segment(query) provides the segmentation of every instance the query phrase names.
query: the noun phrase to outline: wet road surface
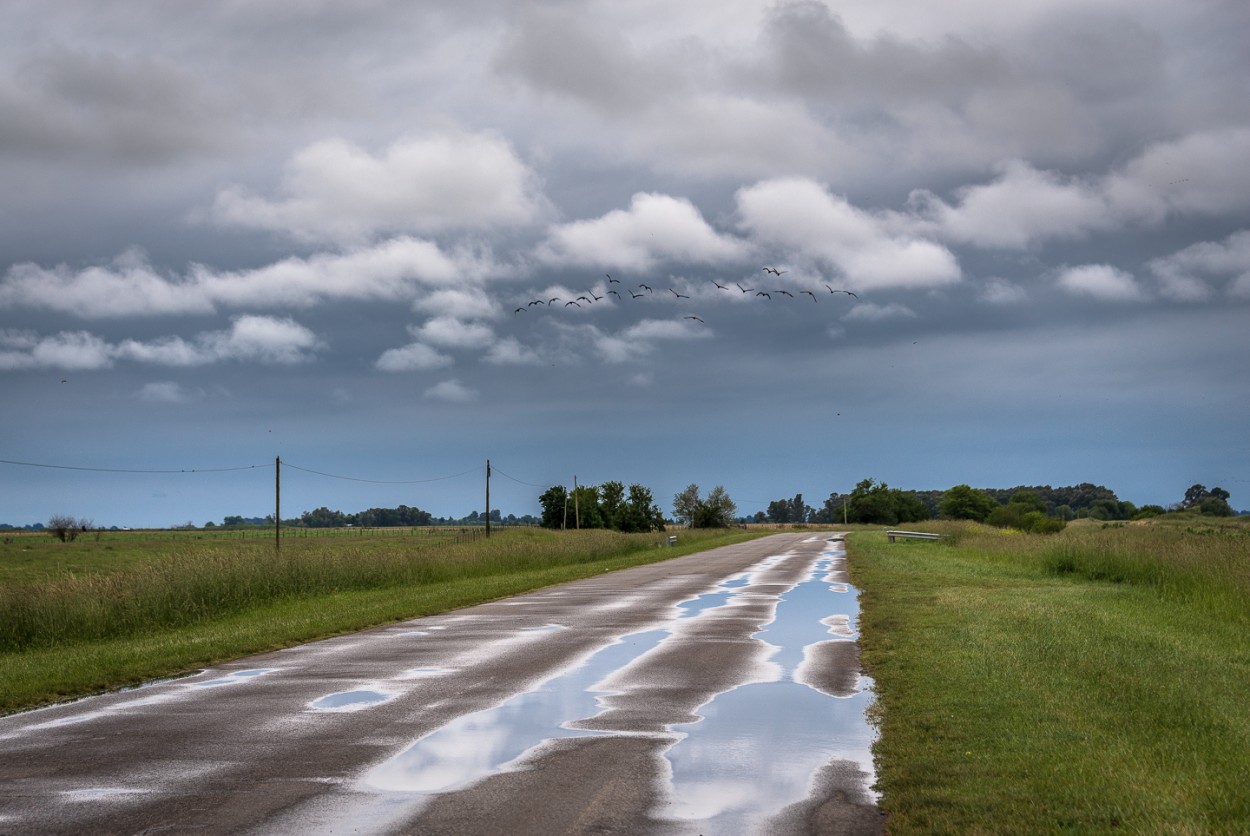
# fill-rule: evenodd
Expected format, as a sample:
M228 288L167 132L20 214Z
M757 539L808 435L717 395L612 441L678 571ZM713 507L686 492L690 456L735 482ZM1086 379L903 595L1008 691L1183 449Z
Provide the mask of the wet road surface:
M860 674L855 642L856 596L847 583L842 542L833 534L787 533L542 590L521 596L240 660L194 676L0 719L0 834L185 832L281 834L290 833L876 833L883 825L872 796L871 732L864 719L872 684Z

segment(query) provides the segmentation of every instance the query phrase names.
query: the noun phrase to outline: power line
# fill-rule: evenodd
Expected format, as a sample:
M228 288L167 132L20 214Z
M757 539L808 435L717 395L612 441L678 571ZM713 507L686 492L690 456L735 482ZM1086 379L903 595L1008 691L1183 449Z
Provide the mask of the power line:
M479 471L481 469L476 467L457 474L426 479L412 480L379 480L359 478L327 473L291 464L285 460L281 463L286 467L330 478L349 481L377 484L393 484L398 485L427 483L447 480L457 478Z
M150 469L131 469L60 465L41 463L35 463L0 459L0 463L5 464L52 469L94 472L144 474L177 474L230 472L254 469L273 468L274 464L255 465L221 468Z
M551 487L548 485L544 485L527 482L520 480L505 473L498 468L497 465L492 465L492 472L505 477L516 483L537 488L542 488Z
M234 472L257 469L272 469L276 465L272 463L231 467L209 468L153 469L113 468L41 463L0 459L0 464L40 468L88 472L142 474L190 474ZM481 471L478 466L455 474L424 479L406 480L380 480L340 475L298 466L284 460L282 466L329 478L364 483L401 485L430 483L458 478ZM549 486L524 481L493 467L493 472L519 484L537 488L545 488Z

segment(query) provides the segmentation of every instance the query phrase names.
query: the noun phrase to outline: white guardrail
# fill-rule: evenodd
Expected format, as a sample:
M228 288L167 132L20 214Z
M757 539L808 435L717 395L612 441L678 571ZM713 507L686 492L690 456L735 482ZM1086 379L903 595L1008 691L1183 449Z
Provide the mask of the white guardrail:
M888 542L894 543L896 538L905 538L935 540L940 539L941 535L936 533L906 531L900 530L886 530Z

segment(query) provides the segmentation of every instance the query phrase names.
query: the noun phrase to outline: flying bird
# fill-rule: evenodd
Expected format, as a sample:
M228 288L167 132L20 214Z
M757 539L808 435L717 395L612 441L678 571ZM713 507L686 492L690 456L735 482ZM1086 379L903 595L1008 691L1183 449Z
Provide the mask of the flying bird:
M619 299L621 298L620 295L617 291L609 289L607 293L615 296Z
M594 291L590 291L590 294L594 302L595 301L599 301L603 299L605 297L600 296L596 296L593 292Z
M804 290L799 292L810 295L814 302L818 302L815 295L812 291L808 290Z
M715 285L720 289L728 289L727 286L719 284L719 283L714 280L712 280Z
M771 301L771 294L768 293L763 291L760 291L756 293L757 297L759 296L763 296L769 298Z
M763 267L763 271L770 273L776 276L778 276L784 273L786 273L789 271L779 271L778 269L770 267Z
M528 306L531 306L539 304L545 304L545 303L542 299L538 299L538 300L529 301Z
M567 307L571 305L576 306L580 308L582 306L576 301L571 301L573 300L566 302L565 307Z
M588 299L585 295L577 297L577 301L584 301L591 305L592 301L592 300Z
M684 298L689 299L690 297L679 293L673 289L669 288L670 292L673 292L678 299Z
M547 301L547 305L549 306L553 303L557 301L561 301L559 297L553 297Z
M694 320L704 324L706 324L700 317L692 315L688 315L683 317L683 319L690 320Z
M783 289L783 290L774 291L788 296L792 298L793 298L793 294Z
M527 308L523 307L519 307L514 310L514 315L521 312L526 312Z
M753 288L743 288L739 283L735 283L742 293L748 293L753 291Z
M649 286L645 284L640 284L639 287L646 290L648 293L652 293L653 289Z
M605 273L605 277L606 275L610 283L620 283L619 280L613 279L610 275Z
M847 290L834 290L831 286L827 285L826 286L829 290L831 294L839 293L843 293L854 297L858 299L857 294Z
M635 299L640 298L644 296L644 294L640 293L635 293L631 290L629 291L631 294L631 298Z

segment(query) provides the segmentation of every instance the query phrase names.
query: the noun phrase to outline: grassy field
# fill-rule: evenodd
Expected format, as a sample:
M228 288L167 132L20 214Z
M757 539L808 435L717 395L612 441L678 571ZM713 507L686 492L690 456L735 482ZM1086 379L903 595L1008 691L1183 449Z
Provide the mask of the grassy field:
M941 542L905 541L889 545L882 533L852 533L849 548L852 581L860 591L862 656L876 684L878 786L891 833L1024 833L1041 832L1250 833L1250 526L1182 517L1148 524L1075 524L1057 536L1024 535L964 524L917 526L947 534Z
M660 548L661 534L626 535L607 531L558 532L528 528L498 530L490 539L436 544L418 537L308 538L285 542L277 554L272 543L146 540L57 542L51 536L13 538L0 543L0 713L182 673L217 662L397 620L436 613L574 579L669 558L760 535L742 531L679 531L677 546Z

